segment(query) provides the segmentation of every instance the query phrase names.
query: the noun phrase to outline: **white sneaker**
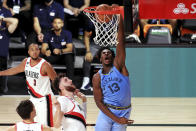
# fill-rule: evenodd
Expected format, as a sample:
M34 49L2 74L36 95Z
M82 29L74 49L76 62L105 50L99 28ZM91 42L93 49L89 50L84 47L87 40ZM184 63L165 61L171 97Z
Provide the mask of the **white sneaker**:
M93 87L90 86L90 89L93 93Z
M90 78L88 77L84 77L83 79L83 83L80 89L84 90L88 90L90 87Z

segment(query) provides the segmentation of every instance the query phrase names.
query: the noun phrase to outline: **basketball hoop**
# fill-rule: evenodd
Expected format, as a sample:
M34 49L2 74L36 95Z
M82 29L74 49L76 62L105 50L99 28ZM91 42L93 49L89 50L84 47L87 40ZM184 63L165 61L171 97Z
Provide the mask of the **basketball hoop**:
M88 16L93 23L95 27L95 32L96 36L93 38L96 45L97 44L104 47L108 46L116 46L118 43L117 38L118 32L118 25L120 18L121 8L119 7L111 7L111 10L101 10L97 11L96 9L100 6L93 6L95 7L91 7L85 8L83 12Z

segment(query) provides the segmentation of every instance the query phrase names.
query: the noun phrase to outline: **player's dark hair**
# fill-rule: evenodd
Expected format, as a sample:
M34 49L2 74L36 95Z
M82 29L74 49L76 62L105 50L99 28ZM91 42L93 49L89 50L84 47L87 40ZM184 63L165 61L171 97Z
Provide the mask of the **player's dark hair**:
M56 78L53 80L52 85L54 90L58 92L61 92L60 88L59 90L59 85L61 78L66 77L66 74L65 73L61 73L59 74L58 74Z
M101 47L97 52L97 56L100 61L102 51L106 49L110 50L112 53L113 59L115 56L114 50L108 47Z
M16 111L22 119L29 119L30 117L30 115L33 110L34 105L33 104L30 100L23 100L23 102L22 100L18 106L17 105Z
M38 43L31 43L27 45L28 47L28 49L29 51L29 47L33 44L40 46L39 45Z

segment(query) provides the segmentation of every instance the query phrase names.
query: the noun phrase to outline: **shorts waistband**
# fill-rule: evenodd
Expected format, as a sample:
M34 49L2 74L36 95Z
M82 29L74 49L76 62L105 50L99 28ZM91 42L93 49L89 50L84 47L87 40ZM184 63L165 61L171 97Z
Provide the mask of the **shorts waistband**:
M131 104L127 106L123 107L116 106L109 104L105 103L106 106L113 109L118 110L125 110L131 108Z

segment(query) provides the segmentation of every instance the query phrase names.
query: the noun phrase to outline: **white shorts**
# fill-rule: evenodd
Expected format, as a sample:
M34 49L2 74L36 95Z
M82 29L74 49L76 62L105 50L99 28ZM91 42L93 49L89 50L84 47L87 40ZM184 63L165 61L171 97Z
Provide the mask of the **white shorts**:
M51 95L50 95L45 96L47 97L37 98L30 96L30 100L31 100L35 107L36 113L36 117L34 118L35 122L38 122L44 125L49 125L47 126L53 127L53 114L54 116L53 108L52 104Z

